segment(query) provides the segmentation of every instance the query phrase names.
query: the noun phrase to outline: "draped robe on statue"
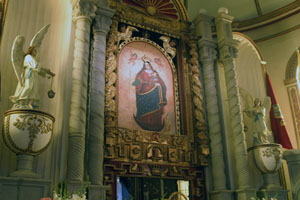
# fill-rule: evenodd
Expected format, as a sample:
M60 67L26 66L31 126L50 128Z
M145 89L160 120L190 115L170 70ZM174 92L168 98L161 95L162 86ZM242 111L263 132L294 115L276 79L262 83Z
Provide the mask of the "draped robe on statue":
M164 107L167 103L166 94L166 87L164 83L156 71L154 71L150 63L151 62L145 62L143 67L141 71L137 74L135 80L133 84L136 88L136 101L137 111L136 116L134 116L135 120L140 127L146 130L153 131L161 131L164 127L163 111Z

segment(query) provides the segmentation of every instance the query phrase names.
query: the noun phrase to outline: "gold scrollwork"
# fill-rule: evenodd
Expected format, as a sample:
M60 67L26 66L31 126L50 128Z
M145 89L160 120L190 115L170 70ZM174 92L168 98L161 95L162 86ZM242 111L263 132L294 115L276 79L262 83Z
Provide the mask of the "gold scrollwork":
M190 48L190 52L191 57L187 62L187 63L190 67L191 73L191 79L192 89L194 109L194 113L196 120L196 126L195 126L197 131L196 135L197 137L197 141L200 145L199 150L200 156L199 154L200 161L202 165L207 165L207 163L206 156L210 153L209 149L206 124L204 116L203 98L202 95L202 85L199 78L200 74L198 56L196 42L193 40L189 40L188 44Z
M4 121L3 134L3 139L7 147L13 152L17 153L22 152L22 153L34 156L46 150L50 144L52 140L53 136L53 125L55 118L47 113L41 111L33 110L21 109L19 110L9 110L4 113ZM12 138L10 134L10 122L12 114L18 114L19 118L17 118L13 124L16 128L21 130L25 130L26 126L29 133L29 137L30 141L26 149L19 148L15 143ZM32 150L33 141L38 133L45 134L51 134L49 141L43 148L37 151ZM33 113L31 114L24 114L26 113ZM48 124L47 121L51 121Z
M29 137L30 141L29 141L27 149L24 150L27 151L32 151L33 142L37 137L38 134L47 134L52 131L52 123L47 123L48 119L35 115L30 114L28 115L19 115L15 122L13 124L15 127L21 130L25 130L26 127L29 132Z
M105 111L106 125L109 126L114 126L116 123L115 119L117 114L116 109L116 103L115 99L116 95L116 86L115 86L117 79L117 72L116 74L117 64L116 56L117 52L117 44L118 38L117 33L118 23L115 19L111 27L111 33L109 38L107 47L106 52L107 52L106 71L106 84L105 93L106 91L105 100Z

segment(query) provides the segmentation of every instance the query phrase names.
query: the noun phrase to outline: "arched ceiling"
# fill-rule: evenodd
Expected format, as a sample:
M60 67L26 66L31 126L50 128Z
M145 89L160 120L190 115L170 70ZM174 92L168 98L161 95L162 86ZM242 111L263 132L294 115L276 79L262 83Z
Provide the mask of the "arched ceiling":
M300 0L182 0L188 3L187 9L188 7L189 20L193 20L198 14L200 9L204 9L207 11L207 15L216 16L218 8L223 7L228 8L230 15L235 17L234 21L242 21L252 19L264 15L273 11L281 8L291 3Z

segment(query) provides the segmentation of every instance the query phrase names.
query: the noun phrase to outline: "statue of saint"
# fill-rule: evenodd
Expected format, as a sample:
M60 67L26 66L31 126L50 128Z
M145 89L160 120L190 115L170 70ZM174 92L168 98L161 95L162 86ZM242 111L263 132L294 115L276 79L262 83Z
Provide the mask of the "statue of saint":
M18 81L17 87L14 95L9 98L14 103L13 108L17 108L32 109L38 108L40 104L39 101L39 85L38 76L46 77L47 75L51 78L55 76L49 69L41 67L38 61L38 52L41 45L42 40L48 29L50 25L44 27L34 36L26 53L23 52L24 38L23 36L17 36L13 44L11 56L14 70L16 74Z
M270 143L269 139L272 134L270 133L272 133L268 128L266 122L268 118L271 106L271 102L270 97L265 97L263 105L261 102L257 97L253 102L253 99L251 95L246 91L244 89L240 88L240 92L245 102L245 107L244 111L248 117L250 117L253 121L253 136L254 138L253 145L264 144Z

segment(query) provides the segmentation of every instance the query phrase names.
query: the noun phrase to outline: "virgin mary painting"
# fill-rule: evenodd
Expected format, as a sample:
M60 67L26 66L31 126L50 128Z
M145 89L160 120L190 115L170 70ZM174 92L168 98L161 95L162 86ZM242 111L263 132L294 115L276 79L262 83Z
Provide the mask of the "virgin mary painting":
M130 42L123 47L118 57L118 126L122 128L141 131L153 131L165 134L173 134L177 133L175 96L173 69L169 61L162 51L153 44L137 40L139 41Z
M146 60L144 56L143 61L143 67L137 74L135 80L132 84L136 90L136 105L137 111L135 116L134 114L134 118L137 124L142 128L146 130L153 131L161 131L164 127L164 119L163 121L164 108L167 104L166 91L167 89L165 84L159 75L157 71L154 70L152 66L150 61Z

